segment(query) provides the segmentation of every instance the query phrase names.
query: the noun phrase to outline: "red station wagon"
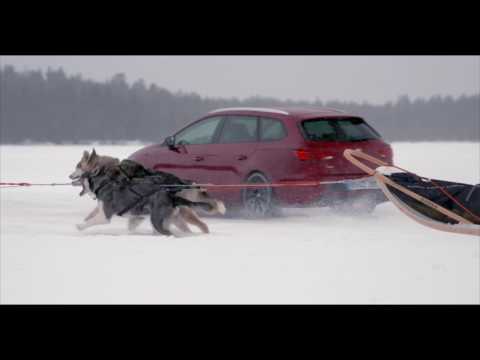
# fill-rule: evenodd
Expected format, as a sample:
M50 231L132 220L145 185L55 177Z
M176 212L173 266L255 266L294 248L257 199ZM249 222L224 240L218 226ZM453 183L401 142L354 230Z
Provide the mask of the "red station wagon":
M392 164L392 148L382 140L381 135L362 119L339 110L327 108L229 108L215 110L165 139L164 143L147 146L132 154L129 158L149 168L172 173L183 179L187 179L203 184L276 183L307 181L333 181L364 178L365 174L342 156L346 148L358 149ZM342 204L350 206L355 199L368 199L364 210L370 211L379 203L386 199L376 185L353 187L346 182L334 184L312 186L215 189L213 196L224 201L229 209L243 208L247 214L255 217L273 214L279 207L300 206L334 206Z

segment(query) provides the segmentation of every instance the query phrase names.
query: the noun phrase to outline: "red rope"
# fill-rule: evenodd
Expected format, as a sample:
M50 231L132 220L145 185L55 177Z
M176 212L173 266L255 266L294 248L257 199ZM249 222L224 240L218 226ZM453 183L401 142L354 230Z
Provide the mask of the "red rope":
M204 184L194 184L193 186L200 187L215 189L246 188L278 187L285 187L308 186L316 186L328 184L341 183L346 181L344 180L340 180L338 181L294 181L275 183L260 183L256 184L252 183L248 184L212 184L208 183ZM38 183L16 182L0 182L0 186L44 186L67 185L73 185L70 183ZM165 185L165 187L179 187L183 186L187 187L191 187L192 185Z
M428 180L441 191L448 197L453 201L460 207L468 213L478 221L480 221L480 217L472 212L457 200L450 194L441 186L432 180L430 179L426 179Z
M15 186L29 186L32 184L23 182L19 183L4 182L0 182L0 184L1 186L6 185L10 186L8 187Z
M427 181L431 183L442 192L450 199L461 208L473 217L478 221L480 221L480 216L479 216L475 214L456 199L443 187L431 179L425 178L418 175L400 167L393 165L393 167L397 168L405 172Z
M285 187L308 186L317 186L327 184L339 183L344 181L323 181L325 182L317 181L290 181L292 182L276 183L264 183L252 184L254 183L246 184L223 184L225 185L219 184L194 184L197 186L211 189L215 190L216 189L225 189L246 188L260 188L265 187L269 188L276 187Z
M0 182L0 186L7 187L26 186L49 186L68 185L73 185L70 183L37 183L17 182Z

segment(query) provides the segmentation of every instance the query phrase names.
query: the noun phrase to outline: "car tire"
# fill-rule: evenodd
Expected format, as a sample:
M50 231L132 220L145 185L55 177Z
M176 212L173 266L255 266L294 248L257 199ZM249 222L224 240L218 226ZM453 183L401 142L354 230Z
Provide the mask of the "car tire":
M263 187L261 188L247 188L242 190L242 202L244 215L249 218L264 218L274 216L280 212L277 206L275 206L274 192L271 187ZM261 172L252 172L247 178L245 182L247 184L260 184L258 183L266 184L270 183L269 179Z

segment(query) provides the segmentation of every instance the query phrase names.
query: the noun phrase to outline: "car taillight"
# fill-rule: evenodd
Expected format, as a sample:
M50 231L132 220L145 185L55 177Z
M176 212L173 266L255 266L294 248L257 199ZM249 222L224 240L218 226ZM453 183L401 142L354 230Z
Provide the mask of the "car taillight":
M393 164L393 151L391 146L389 145L388 144L386 154L390 164Z
M314 159L314 154L311 152L307 150L303 149L298 149L294 151L294 152L297 158L302 161L310 160Z

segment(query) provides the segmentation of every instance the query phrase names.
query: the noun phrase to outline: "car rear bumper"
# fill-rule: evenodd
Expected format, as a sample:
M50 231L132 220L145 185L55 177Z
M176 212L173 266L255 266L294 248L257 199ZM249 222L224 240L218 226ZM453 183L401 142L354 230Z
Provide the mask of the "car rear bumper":
M293 188L278 188L274 190L276 199L281 206L307 206L311 205L318 206L328 205L333 201L337 201L341 199L346 199L368 195L372 197L379 203L387 200L373 177L363 177L365 178L337 180L336 182L322 185Z

